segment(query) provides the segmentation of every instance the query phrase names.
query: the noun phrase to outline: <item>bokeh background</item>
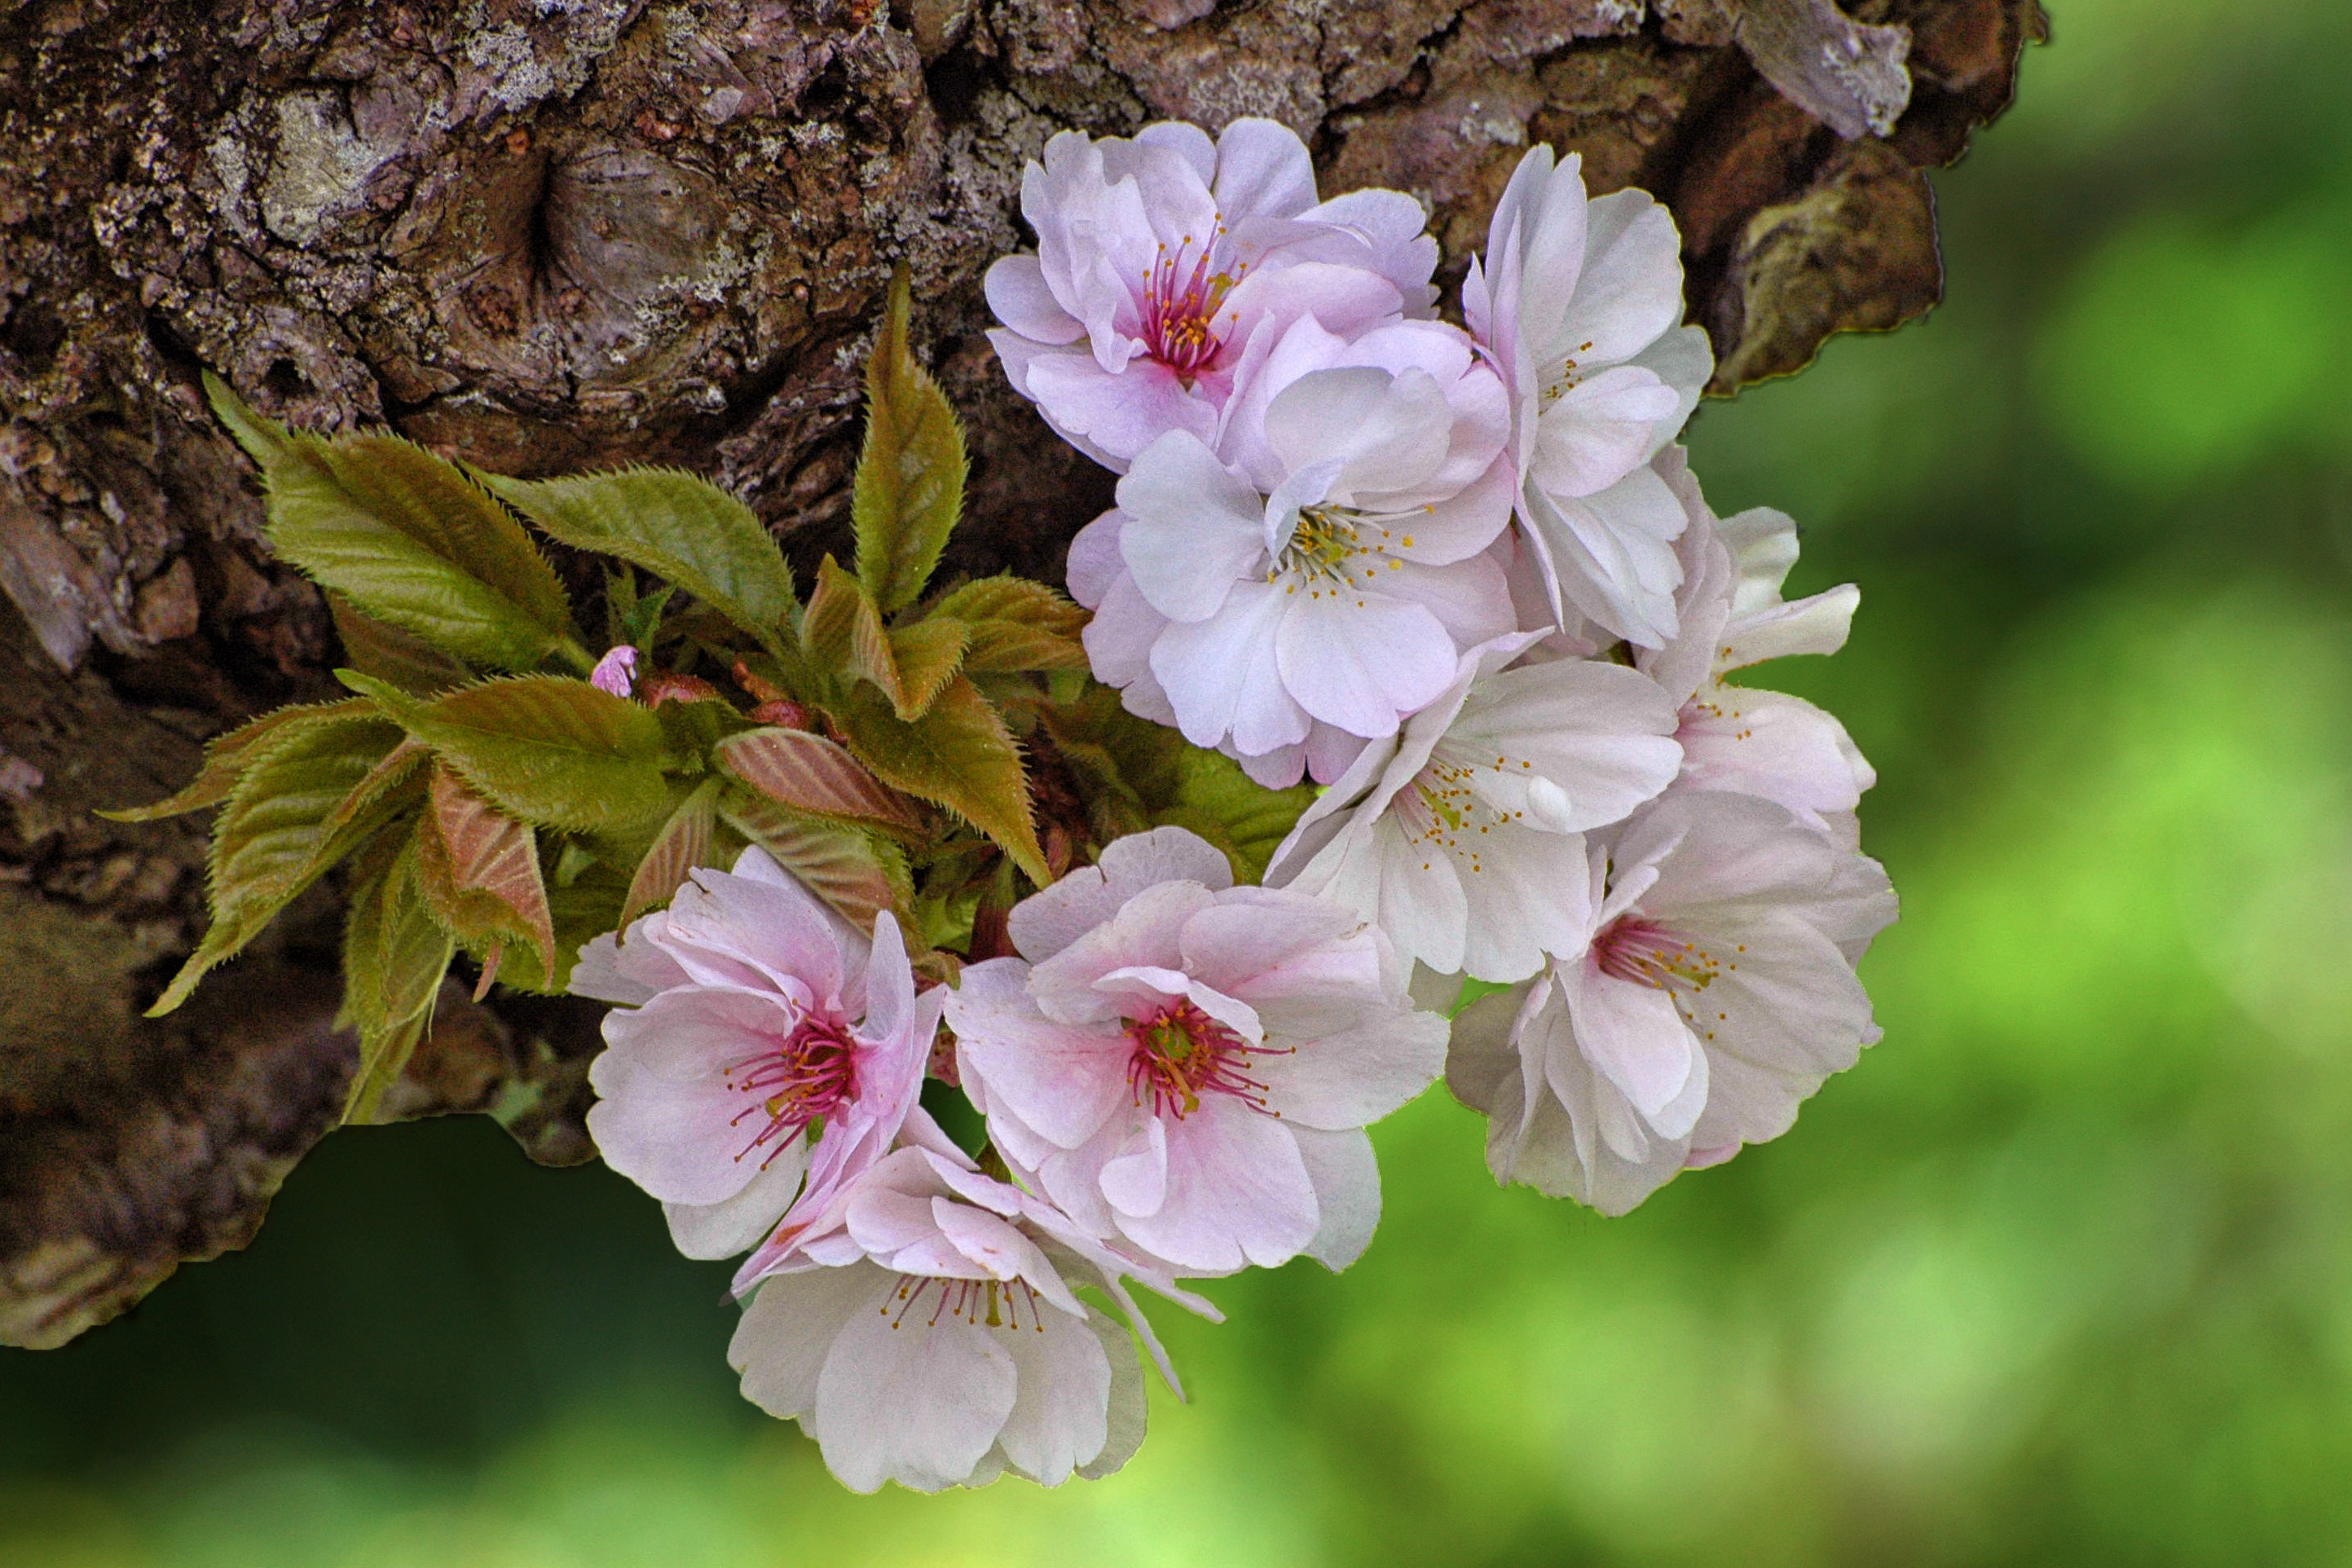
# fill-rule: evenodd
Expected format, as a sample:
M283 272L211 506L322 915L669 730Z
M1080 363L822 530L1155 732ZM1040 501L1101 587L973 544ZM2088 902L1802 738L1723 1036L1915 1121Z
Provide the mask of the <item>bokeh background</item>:
M1858 581L1864 608L1847 652L1760 673L1840 712L1882 773L1864 821L1906 906L1864 966L1886 1037L1777 1143L1675 1183L1622 1221L1491 1184L1475 1119L1437 1092L1380 1128L1389 1215L1371 1253L1343 1279L1307 1263L1214 1286L1225 1327L1160 1312L1194 1402L1157 1401L1144 1452L1117 1479L1048 1493L1019 1482L940 1499L843 1492L803 1439L740 1403L725 1364L724 1270L676 1258L653 1205L604 1170L539 1171L478 1118L338 1134L295 1173L250 1251L186 1270L130 1317L58 1352L0 1352L0 1561L12 1568L609 1568L834 1564L2352 1563L2352 8L2336 0L2053 0L2055 43L2028 58L2022 100L1939 185L1951 299L1923 325L1834 342L1812 371L1703 412L1691 444L1718 509L1777 503L1808 527L1797 590Z

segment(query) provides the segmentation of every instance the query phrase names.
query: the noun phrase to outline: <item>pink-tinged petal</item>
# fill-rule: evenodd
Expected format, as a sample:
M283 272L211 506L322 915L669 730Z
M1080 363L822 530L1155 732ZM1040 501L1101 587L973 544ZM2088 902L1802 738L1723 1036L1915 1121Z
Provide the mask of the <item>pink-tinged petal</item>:
M1859 600L1859 590L1847 584L1795 602L1735 615L1726 630L1718 658L1719 669L1738 668L1780 657L1832 654L1844 646Z
M1140 452L1117 489L1120 507L1129 517L1119 534L1120 553L1139 591L1155 610L1179 622L1199 622L1216 613L1237 579L1262 574L1265 563L1261 499L1255 490L1224 467L1203 443L1183 431L1171 431Z
M1101 1453L1110 1435L1106 1413L1113 1394L1113 1363L1105 1341L1090 1328L1086 1311L1046 1310L1027 1321L1031 1304L1024 1300L997 1342L1012 1356L1016 1367L1016 1400L996 1440L1006 1460L1015 1470L1045 1487L1057 1486ZM1120 1346L1133 1380L1139 1384L1133 1352L1121 1337Z
M1082 1028L1049 1022L1038 1015L1024 985L1024 966L1013 960L993 960L965 968L955 991L947 999L947 1019L957 1036L960 1076L983 1085L988 1098L1042 1137L1066 1150L1082 1146L1128 1099L1126 1068L1131 1047L1116 1028Z
M1428 608L1376 591L1318 585L1291 595L1276 634L1276 652L1284 689L1307 714L1358 735L1374 739L1395 732L1400 717L1434 700L1452 683L1456 650L1443 625Z
M1491 554L1479 554L1443 566L1429 566L1408 559L1380 572L1380 587L1391 596L1426 607L1437 619L1456 649L1469 650L1516 632L1516 613L1503 569Z
M1642 911L1675 922L1688 917L1705 932L1727 911L1753 913L1804 901L1830 888L1842 869L1856 858L1793 817L1784 806L1749 795L1713 791L1674 791L1635 818L1644 839L1671 838L1674 848L1657 858L1658 879L1641 897Z
M1539 416L1528 468L1530 480L1554 498L1590 496L1608 489L1641 465L1655 448L1653 431L1670 418L1678 405L1675 392L1647 370L1618 365L1585 378L1548 405Z
M1181 963L1176 935L1183 921L1214 897L1205 887L1188 881L1171 881L1151 886L1129 898L1111 920L1090 931L1032 970L1026 986L1035 1007L1046 1016L1065 1023L1090 1023L1113 1016L1093 988L1096 981L1116 970L1147 967L1174 969Z
M1602 975L1590 956L1564 975L1563 993L1580 1051L1626 1099L1661 1137L1676 1138L1689 1133L1690 1119L1675 1125L1664 1118L1670 1107L1686 1104L1685 1092L1696 1075L1705 1075L1706 1061L1669 991ZM1695 1120L1700 1106L1687 1103L1688 1118Z
M1568 1041L1564 1015L1555 1006L1552 1018L1559 1026L1542 1056L1547 1067L1514 1150L1514 1177L1550 1194L1570 1196L1612 1217L1628 1213L1679 1172L1688 1146L1687 1139L1660 1135L1630 1106L1623 1095Z
M639 1005L660 992L688 982L687 972L652 937L667 925L667 911L657 911L633 922L623 938L608 931L581 947L569 985L571 994L625 1005Z
M1088 931L1111 921L1129 898L1163 882L1191 880L1214 892L1233 885L1232 869L1223 852L1186 829L1169 826L1124 837L1106 847L1096 867L1080 867L1015 907L1008 921L1009 932L1020 952L1033 963L1043 963Z
M1296 132L1281 123L1263 118L1244 118L1232 121L1218 136L1213 193L1219 213L1231 227L1255 217L1288 218L1308 210L1316 202L1314 172L1307 149Z
M1076 1473L1088 1479L1101 1479L1118 1470L1139 1451L1147 1429L1147 1406L1144 1375L1129 1331L1100 1312L1089 1313L1085 1324L1103 1349L1109 1373L1109 1384L1106 1397L1106 1436L1101 1449L1078 1466ZM1129 1315L1148 1335L1149 1330L1140 1313L1129 1308Z
M1367 846L1342 886L1334 887L1363 918L1379 921L1405 962L1417 962L1446 973L1463 970L1472 913L1463 858L1435 843L1409 835L1401 823L1384 816L1370 826Z
M627 698L633 694L638 657L636 648L627 645L620 645L610 649L597 660L589 677L590 684L609 694Z
M1579 832L1622 819L1674 782L1683 759L1675 737L1679 720L1662 688L1634 669L1594 661L1563 660L1504 670L1475 684L1436 753L1463 775L1463 784L1503 815L1531 827L1560 833Z
M933 1314L926 1300L905 1310L857 1311L835 1338L820 1373L814 1415L803 1424L817 1437L829 1468L851 1489L869 1493L892 1479L915 1490L933 1491L968 1480L992 1448L1016 1398L1016 1365L995 1334L949 1313Z
M805 889L787 877L781 881L698 868L672 900L668 923L658 940L697 983L707 984L765 984L789 994L803 990L819 1005L838 1005L849 981L852 956L862 970L865 953L844 954L845 927ZM762 853L756 863L772 870L773 863ZM864 938L849 937L862 950Z
M819 1374L835 1337L858 1315L873 1315L894 1284L891 1275L863 1262L851 1268L811 1269L777 1277L763 1285L744 1313L729 1344L728 1362L742 1377L742 1393L746 1398L778 1419L805 1418L815 1411Z
M765 1119L743 1116L759 1106L715 1075L685 1082L659 1077L609 1050L598 1058L593 1078L601 1098L587 1114L587 1128L607 1164L663 1202L702 1205L720 1203L743 1191L773 1149L752 1144Z
M667 1204L664 1209L673 1241L682 1255L695 1259L719 1259L740 1256L758 1245L790 1208L805 1173L808 1162L805 1138L797 1135L772 1157L763 1156L760 1167L741 1192L715 1205Z
M1737 614L1766 610L1780 605L1785 581L1800 557L1798 529L1792 517L1775 509L1758 507L1715 521L1716 531L1736 570L1731 605ZM1696 480L1691 480L1691 491L1696 496Z
M1253 1070L1268 1084L1265 1104L1287 1124L1332 1131L1360 1127L1387 1115L1426 1090L1444 1071L1448 1022L1437 1014L1400 1006L1368 1015L1353 1029L1316 1039L1278 1042L1297 1047L1292 1056L1253 1058Z
M1207 1097L1198 1110L1167 1124L1168 1186L1166 1200L1150 1216L1120 1215L1120 1229L1143 1249L1187 1271L1228 1272L1246 1265L1274 1267L1296 1256L1312 1241L1320 1225L1313 1186L1292 1134L1278 1121L1226 1097Z
M1013 331L1037 342L1059 346L1076 342L1085 334L1084 325L1064 310L1048 287L1038 257L1023 252L1000 258L989 268L984 279L984 293L996 318Z
M1579 155L1573 153L1555 165L1549 146L1538 146L1525 154L1496 209L1496 225L1503 223L1505 207L1515 207L1519 222L1518 333L1538 356L1550 361L1573 348L1563 341L1567 312L1579 289L1587 249L1588 209Z
M1359 928L1360 921L1349 911L1324 900L1276 889L1243 888L1232 889L1184 920L1179 938L1183 973L1237 997L1277 994L1288 986L1315 984L1314 965L1328 949ZM1378 984L1378 973L1350 963L1344 984L1356 990Z
M1707 333L1698 327L1679 327L1668 331L1624 363L1650 373L1674 391L1676 400L1674 411L1653 427L1652 437L1653 454L1666 447L1681 433L1712 376L1716 364Z
M1139 145L1163 149L1177 153L1192 170L1201 186L1210 186L1217 173L1217 148L1205 131L1187 121L1160 121L1143 127L1132 140Z
M1220 749L1222 753L1235 760L1248 777L1264 788L1274 790L1286 789L1298 784L1307 772L1307 746L1303 742L1277 748L1271 752L1251 756L1240 755L1228 740Z
M1230 734L1237 750L1251 755L1304 741L1311 729L1310 714L1290 695L1278 665L1277 639L1289 601L1276 584L1235 584L1222 610L1209 620L1193 625L1171 624L1152 648L1150 668L1175 712L1184 737L1196 745L1214 749Z
M1402 192L1370 187L1332 198L1299 215L1301 222L1343 229L1362 247L1369 267L1397 288L1405 315L1417 318L1430 316L1438 293L1430 280L1440 257L1436 240L1426 233L1428 216L1419 200Z
M1097 1177L1100 1194L1122 1220L1155 1216L1165 1207L1169 1190L1167 1128L1163 1120L1153 1116L1134 1120L1116 1152L1102 1163Z
M1678 499L1652 468L1640 467L1607 490L1582 499L1550 496L1531 484L1522 492L1523 517L1567 607L1642 647L1662 648L1678 629L1673 592L1682 580L1682 566L1673 544L1689 522Z
M1802 700L1773 692L1718 687L1688 711L1678 732L1686 761L1683 787L1743 793L1771 800L1816 824L1831 814L1854 810L1870 777L1865 763L1857 773L1858 754L1838 720Z
M1150 666L1152 651L1172 623L1148 604L1132 578L1122 572L1111 584L1081 635L1094 674L1106 684L1132 691L1141 682L1156 688Z
M790 1000L771 991L719 986L682 986L661 994L638 1009L608 1012L603 1026L608 1047L591 1066L590 1079L603 1092L599 1074L625 1069L647 1074L676 1084L721 1079L730 1066L781 1046L806 1015Z
M1644 191L1627 189L1591 200L1585 207L1586 231L1582 266L1558 333L1570 355L1586 365L1623 363L1681 323L1685 306L1679 238L1671 214Z
M1316 1194L1319 1214L1319 1229L1305 1251L1335 1272L1348 1268L1361 1256L1374 1236L1381 1212L1381 1188L1377 1163L1369 1137L1360 1131L1326 1131L1298 1127L1292 1131Z
M1117 373L1104 369L1093 356L1072 353L1032 357L1026 367L1026 391L1057 430L1120 471L1154 440L1171 430L1186 430L1205 443L1216 435L1216 409L1186 388L1175 373L1152 360L1139 358Z
M1293 382L1270 401L1264 418L1268 447L1289 472L1319 461L1337 461L1342 477L1331 494L1343 503L1353 504L1361 497L1405 490L1428 479L1445 461L1454 417L1443 388L1426 372L1414 368L1396 374L1372 367L1348 367L1313 372Z
M1114 508L1101 514L1075 535L1068 549L1066 579L1072 598L1090 611L1099 605L1116 580L1126 571L1118 542L1126 514Z
M1580 835L1496 829L1490 847L1463 877L1467 911L1462 969L1478 979L1508 984L1532 975L1542 966L1546 953L1576 952L1591 927L1586 845Z

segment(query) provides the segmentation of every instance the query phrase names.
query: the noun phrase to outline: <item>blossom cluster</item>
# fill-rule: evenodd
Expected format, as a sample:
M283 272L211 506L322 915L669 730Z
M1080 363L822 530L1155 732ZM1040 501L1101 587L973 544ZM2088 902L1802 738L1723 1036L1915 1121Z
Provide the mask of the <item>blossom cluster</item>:
M1306 147L1276 123L1242 119L1217 136L1170 122L1124 139L1058 134L1027 172L1022 206L1038 244L988 272L994 343L1012 384L1070 444L1118 474L1115 505L1072 542L1067 574L1093 671L1134 712L1234 759L1263 785L1326 785L1252 886L1220 849L1179 826L1126 836L1010 910L1002 950L926 986L889 911L859 931L756 848L583 954L572 988L612 1002L590 1127L607 1161L665 1203L677 1246L695 1258L743 1257L735 1289L749 1304L730 1353L751 1400L802 1425L851 1487L975 1485L1008 1469L1045 1484L1117 1468L1142 1437L1141 1345L1175 1385L1131 1286L1213 1317L1187 1283L1307 1256L1340 1269L1369 1245L1381 1205L1369 1125L1443 1079L1486 1120L1493 1173L1622 1215L1674 1175L1786 1131L1802 1101L1878 1035L1853 966L1895 908L1884 871L1859 851L1855 810L1874 774L1836 720L1808 702L1732 681L1753 663L1841 647L1857 600L1851 586L1787 601L1795 526L1778 511L1713 514L1676 440L1713 367L1705 334L1684 325L1679 241L1668 212L1637 189L1589 197L1577 160L1538 146L1517 166L1462 289L1459 327L1438 315L1437 248L1414 198L1381 190L1319 200ZM986 1141L957 1142L923 1105L927 1079L970 1100Z

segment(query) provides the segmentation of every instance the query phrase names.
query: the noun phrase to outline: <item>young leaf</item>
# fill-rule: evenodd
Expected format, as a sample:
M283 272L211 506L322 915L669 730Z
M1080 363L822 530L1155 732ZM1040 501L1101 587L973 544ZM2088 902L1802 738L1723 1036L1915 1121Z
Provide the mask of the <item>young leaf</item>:
M461 940L469 943L521 937L533 946L543 970L552 970L554 941L547 891L541 877L533 829L503 814L470 788L446 763L436 767L428 794L429 806L417 837L420 885L436 916Z
M396 626L470 663L513 670L529 670L572 635L568 605L556 576L514 517L456 467L408 441L380 434L326 438L278 426L245 407L222 382L206 375L214 407L262 468L268 499L268 535L277 551L327 589L345 595L364 613Z
M667 903L695 867L711 865L716 822L716 803L726 784L721 778L705 779L676 810L636 868L617 925L624 927L646 910Z
M727 738L713 748L713 758L720 770L787 808L830 816L864 820L900 828L919 828L920 821L908 803L885 786L850 753L826 738L803 731L767 727Z
M242 772L257 758L265 744L287 724L306 722L321 716L366 716L372 706L362 699L348 699L324 704L289 706L273 710L208 742L197 776L175 795L149 805L97 811L96 815L112 821L132 823L156 820L215 805L228 797Z
M952 617L970 626L969 643L962 667L971 673L1005 673L1090 668L1080 637L1088 617L1084 610L1043 584L1003 574L965 583L934 603L928 618Z
M345 1014L360 1036L360 1059L345 1100L343 1114L346 1122L365 1122L377 1117L383 1099L429 1030L433 1006L456 947L452 937L434 919L420 884L417 844L413 837L384 864L361 881L353 895L344 939Z
M205 937L148 1014L157 1017L181 1005L205 972L246 946L294 896L380 829L394 806L377 766L401 742L398 727L372 715L313 710L280 726L238 780L214 829L208 880L212 921ZM344 811L349 797L364 789L371 799L366 809Z
M952 408L932 378L914 361L908 346L909 278L903 266L893 279L886 310L867 366L867 428L852 492L858 574L883 615L891 614L919 598L961 510L968 466L963 437Z
M772 535L743 501L695 475L672 469L640 468L530 482L478 472L478 480L550 535L572 547L614 555L646 569L717 609L744 631L772 647L797 608L793 573Z
M761 847L814 893L862 930L871 930L876 913L886 908L904 916L913 898L905 858L895 846L855 826L796 813L740 786L728 790L718 798L718 810L727 824L749 842Z
M470 681L474 675L463 662L414 634L361 612L340 594L326 595L348 665L413 695L431 695Z
M893 705L899 719L912 721L925 713L964 662L971 629L959 620L935 614L891 630L889 637L893 662L898 674L902 693Z
M853 751L885 784L956 812L992 838L1039 887L1053 880L1035 837L1025 774L1020 756L999 714L967 678L950 679L927 713L913 722L903 721L877 695L852 687L831 711Z
M845 673L868 680L898 705L905 697L887 631L865 584L827 555L821 563L817 579L803 624L803 646L816 668L826 673Z
M407 700L379 687L369 690L407 731L445 756L476 790L523 822L578 830L626 826L656 816L671 801L661 766L665 750L662 726L651 710L578 679L549 676L528 676L481 682L425 701Z

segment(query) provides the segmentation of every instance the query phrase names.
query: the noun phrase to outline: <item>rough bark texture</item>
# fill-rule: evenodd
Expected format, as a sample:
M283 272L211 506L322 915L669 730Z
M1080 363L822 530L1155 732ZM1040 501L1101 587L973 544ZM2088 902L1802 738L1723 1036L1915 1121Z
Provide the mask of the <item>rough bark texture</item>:
M127 1306L177 1267L248 1240L279 1180L331 1123L353 1047L335 1028L334 896L317 892L183 1015L151 1024L139 1014L202 927L202 822L115 826L89 811L162 796L188 775L203 738L267 706L322 692L334 639L316 594L267 552L250 470L205 414L195 377L211 366L268 413L327 426L383 423L482 466L529 475L637 458L685 464L740 490L800 553L843 546L862 344L893 263L911 263L931 359L970 425L975 477L953 566L1057 573L1060 549L1111 488L1006 390L982 332L984 266L1017 244L1021 167L1056 129L1121 132L1156 117L1275 116L1311 139L1328 191L1387 184L1424 198L1456 276L1520 150L1536 140L1579 151L1597 191L1640 183L1672 205L1686 239L1690 305L1722 359L1717 390L1800 368L1831 331L1893 326L1933 304L1942 282L1926 178L2009 100L2021 47L2042 25L2030 0L426 0L357 6L320 0L36 0L0 24L0 1342L55 1345ZM395 1110L490 1110L551 1163L590 1155L578 1119L594 1017L565 1005L499 1000L478 1009L453 993Z

